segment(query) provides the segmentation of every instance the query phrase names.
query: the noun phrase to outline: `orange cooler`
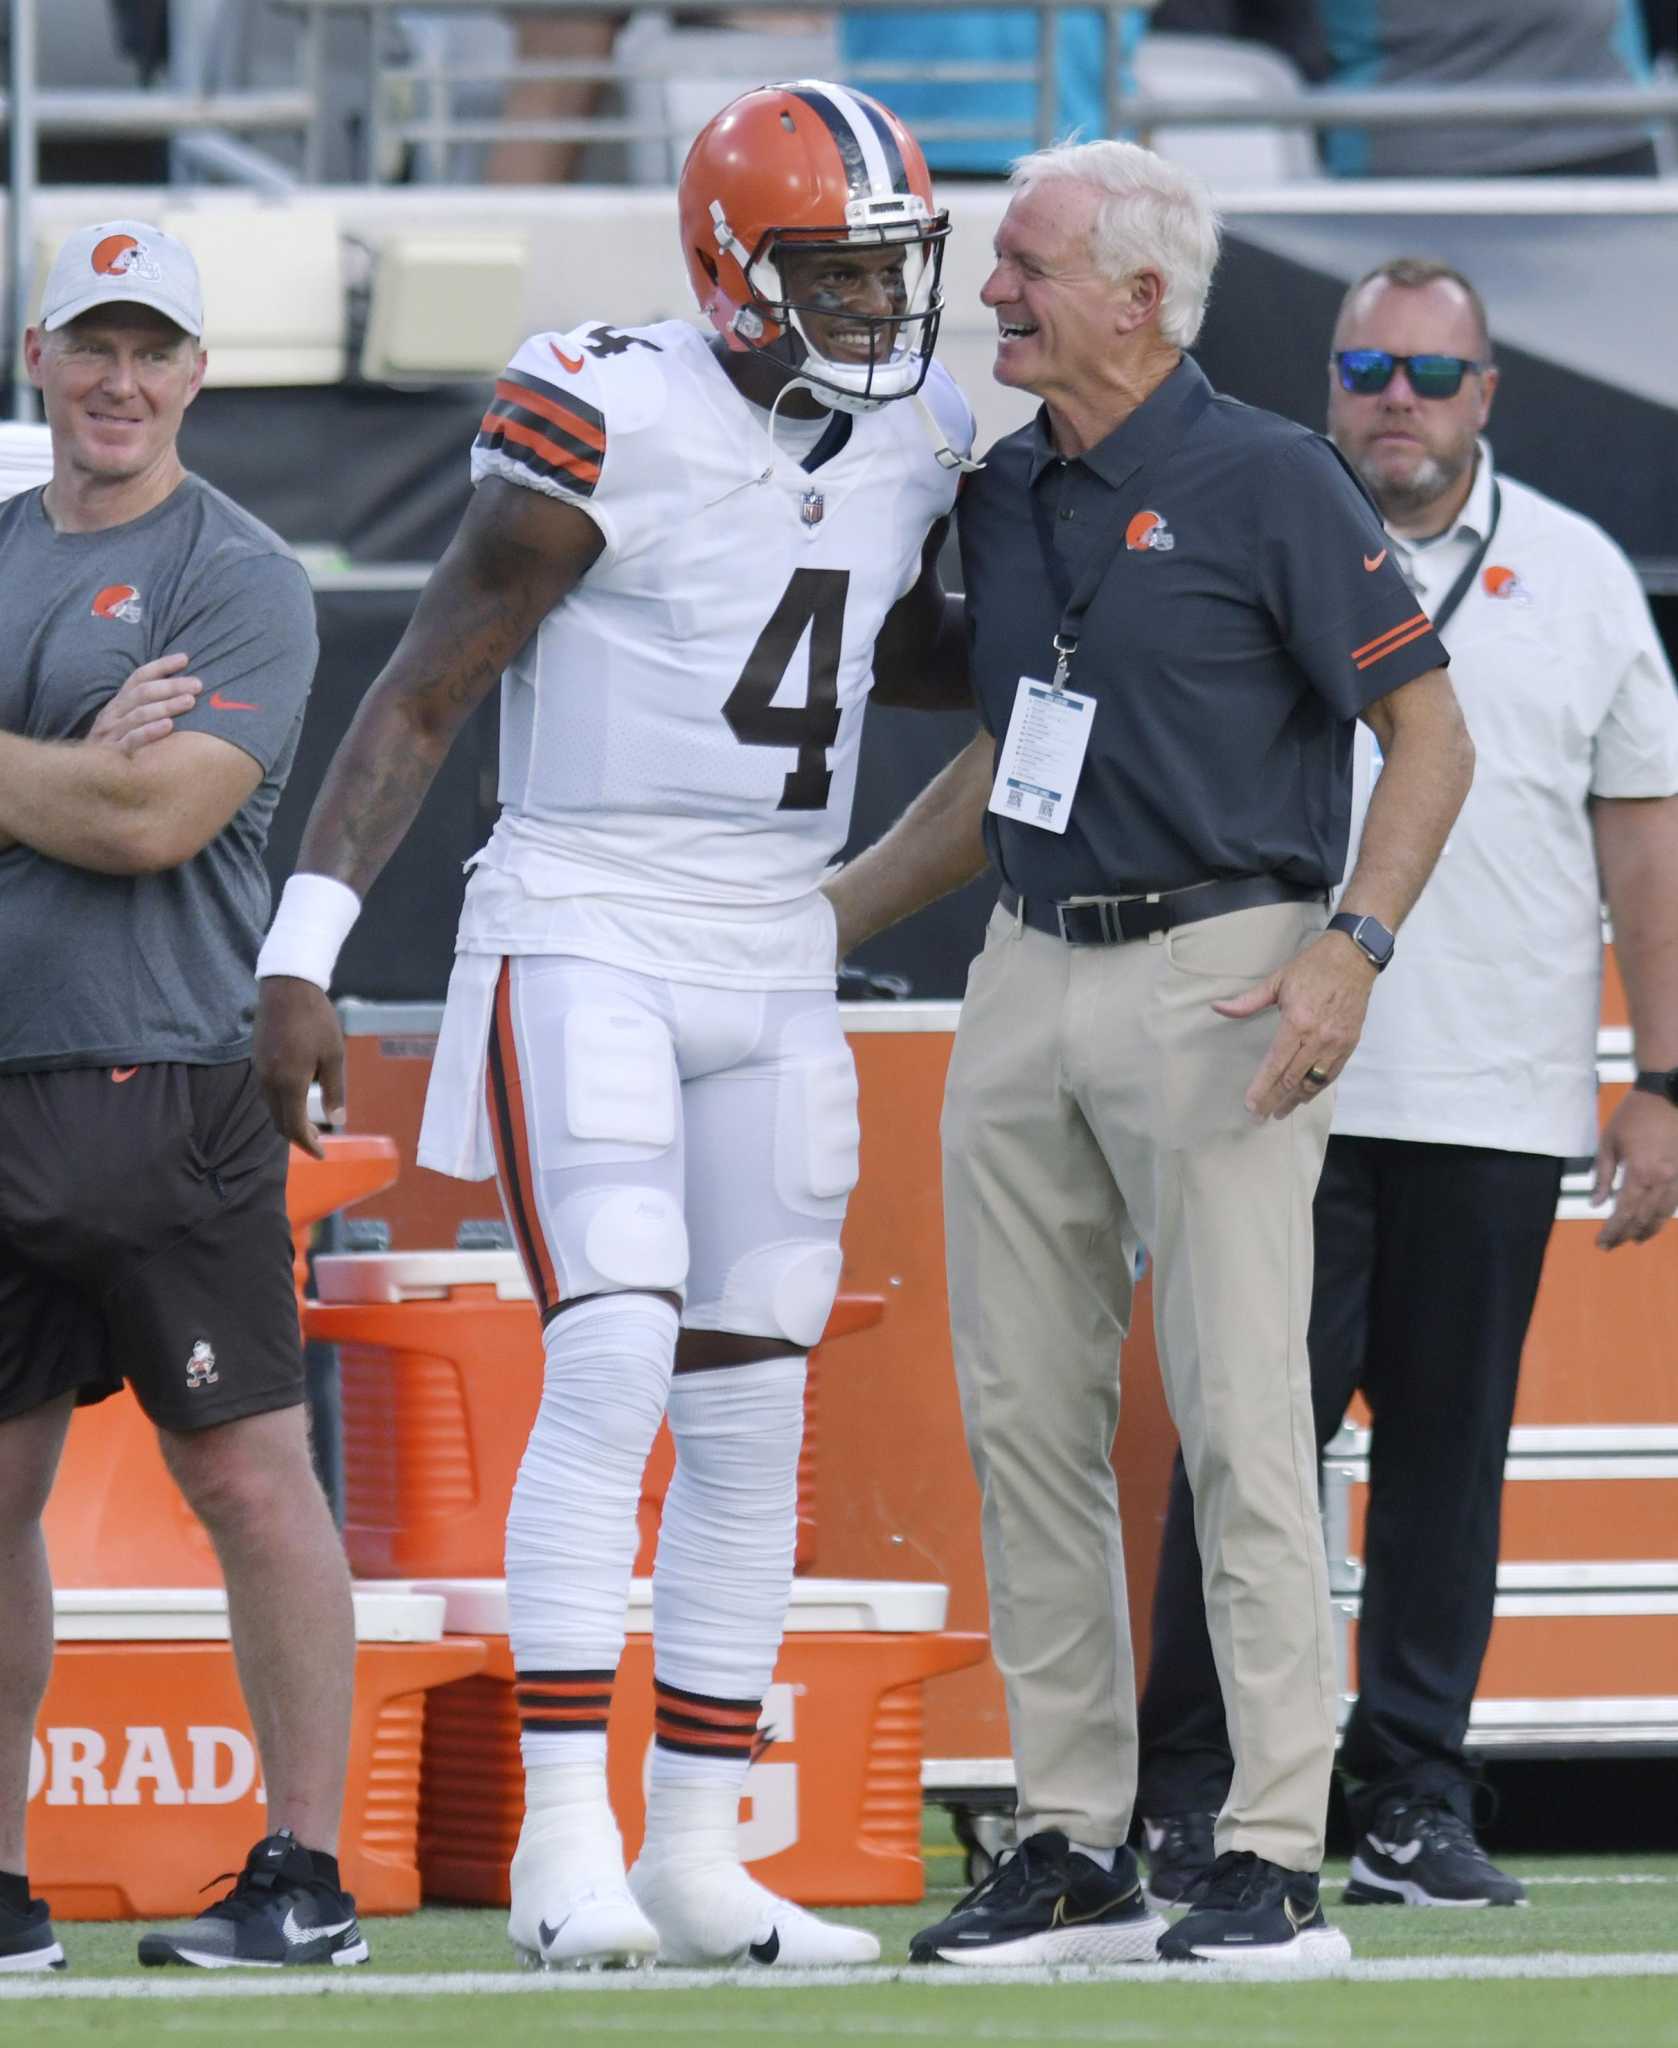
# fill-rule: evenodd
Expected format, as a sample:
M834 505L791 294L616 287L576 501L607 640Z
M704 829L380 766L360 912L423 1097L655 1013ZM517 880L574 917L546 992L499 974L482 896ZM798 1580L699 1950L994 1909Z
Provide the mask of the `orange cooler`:
M763 1882L785 1896L808 1905L911 1903L922 1897L922 1688L927 1678L975 1663L986 1653L985 1636L943 1630L948 1594L941 1584L795 1580L786 1636L762 1717L773 1743L748 1774L742 1807L741 1852ZM508 1903L507 1875L522 1817L523 1783L502 1581L421 1582L415 1587L445 1595L448 1627L489 1643L483 1672L432 1693L426 1723L420 1830L421 1871L427 1897L489 1906ZM638 1852L644 1821L644 1773L653 1737L651 1581L637 1578L631 1592L628 1641L619 1670L609 1733L609 1778L628 1857Z
M207 1902L206 1881L241 1867L247 1850L270 1829L251 1726L238 1691L223 1593L208 1589L61 1591L55 1598L56 1661L31 1752L28 1817L30 1878L60 1920L156 1918L196 1914ZM436 1596L381 1591L356 1593L356 1682L340 1862L361 1912L412 1912L421 1899L417 1845L422 1732L426 1691L482 1668L487 1645L462 1634L443 1637L444 1602Z
M430 1251L328 1255L314 1262L319 1299L305 1304L306 1334L339 1347L346 1548L358 1575L489 1578L503 1570L505 1523L517 1470L541 1394L544 1358L540 1325L520 1261L512 1251ZM808 1569L814 1554L815 1389L820 1377L820 1348L811 1357L799 1483L799 1570ZM658 1520L674 1459L667 1433L661 1429L643 1480L639 1569L650 1570ZM823 1342L879 1320L885 1304L877 1297L840 1297Z

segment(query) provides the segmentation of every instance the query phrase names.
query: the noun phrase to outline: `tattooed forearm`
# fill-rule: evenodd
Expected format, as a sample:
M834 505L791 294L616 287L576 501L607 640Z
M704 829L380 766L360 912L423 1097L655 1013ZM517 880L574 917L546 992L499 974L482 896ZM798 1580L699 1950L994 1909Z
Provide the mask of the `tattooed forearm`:
M424 591L403 639L365 698L329 769L306 828L298 860L299 869L334 876L364 896L412 823L455 735L545 618L601 551L599 532L575 507L508 485L480 487L459 533Z

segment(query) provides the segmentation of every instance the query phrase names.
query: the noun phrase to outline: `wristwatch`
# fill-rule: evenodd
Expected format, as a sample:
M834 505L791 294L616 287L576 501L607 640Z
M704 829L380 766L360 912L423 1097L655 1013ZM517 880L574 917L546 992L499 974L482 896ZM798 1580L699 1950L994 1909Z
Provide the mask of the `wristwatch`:
M1666 1070L1641 1070L1637 1072L1633 1085L1635 1089L1662 1097L1674 1107L1678 1109L1678 1067Z
M1327 929L1345 933L1372 964L1378 973L1388 965L1393 955L1395 941L1393 932L1371 915L1340 912L1329 919Z

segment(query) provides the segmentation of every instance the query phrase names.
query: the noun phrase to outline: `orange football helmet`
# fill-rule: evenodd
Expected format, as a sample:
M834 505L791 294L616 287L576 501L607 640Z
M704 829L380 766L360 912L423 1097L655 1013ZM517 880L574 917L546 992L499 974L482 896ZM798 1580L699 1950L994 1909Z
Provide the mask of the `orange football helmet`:
M700 306L732 349L762 352L815 389L824 402L847 411L866 411L919 390L929 368L943 305L940 284L948 214L936 209L925 157L904 124L878 101L844 87L815 79L759 87L730 102L697 136L685 160L678 187L680 233L688 272ZM789 299L780 262L786 251L903 246L906 260L901 305L888 316L843 312L845 326L868 330L866 361L842 361L819 350L805 321L836 318L835 306Z

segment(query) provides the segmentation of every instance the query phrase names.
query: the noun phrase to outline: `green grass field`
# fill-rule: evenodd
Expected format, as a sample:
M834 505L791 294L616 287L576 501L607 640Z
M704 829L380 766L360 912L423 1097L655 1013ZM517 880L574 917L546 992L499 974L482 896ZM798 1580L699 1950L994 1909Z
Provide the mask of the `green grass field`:
M961 1863L944 1841L928 1842L929 1893L924 1905L844 1914L880 1935L882 1966L851 1981L789 1982L766 1970L745 1981L725 1972L672 1988L655 1972L631 1976L534 1976L515 1967L500 1913L432 1907L411 1918L367 1921L371 1969L326 1974L139 1972L131 1926L69 1923L60 1929L72 1969L56 1980L0 1978L0 2042L99 2042L105 2048L164 2042L413 2048L470 2042L488 2048L738 2042L749 2048L805 2048L810 2041L998 2044L1109 2043L1124 2048L1502 2048L1678 2048L1678 1856L1508 1858L1531 1887L1533 1904L1522 1911L1335 1910L1343 1872L1330 1868L1328 1901L1356 1950L1352 1977L1269 1985L1137 1972L1016 1982L950 1970L889 1974L904 1961L909 1934L945 1909L959 1888Z

